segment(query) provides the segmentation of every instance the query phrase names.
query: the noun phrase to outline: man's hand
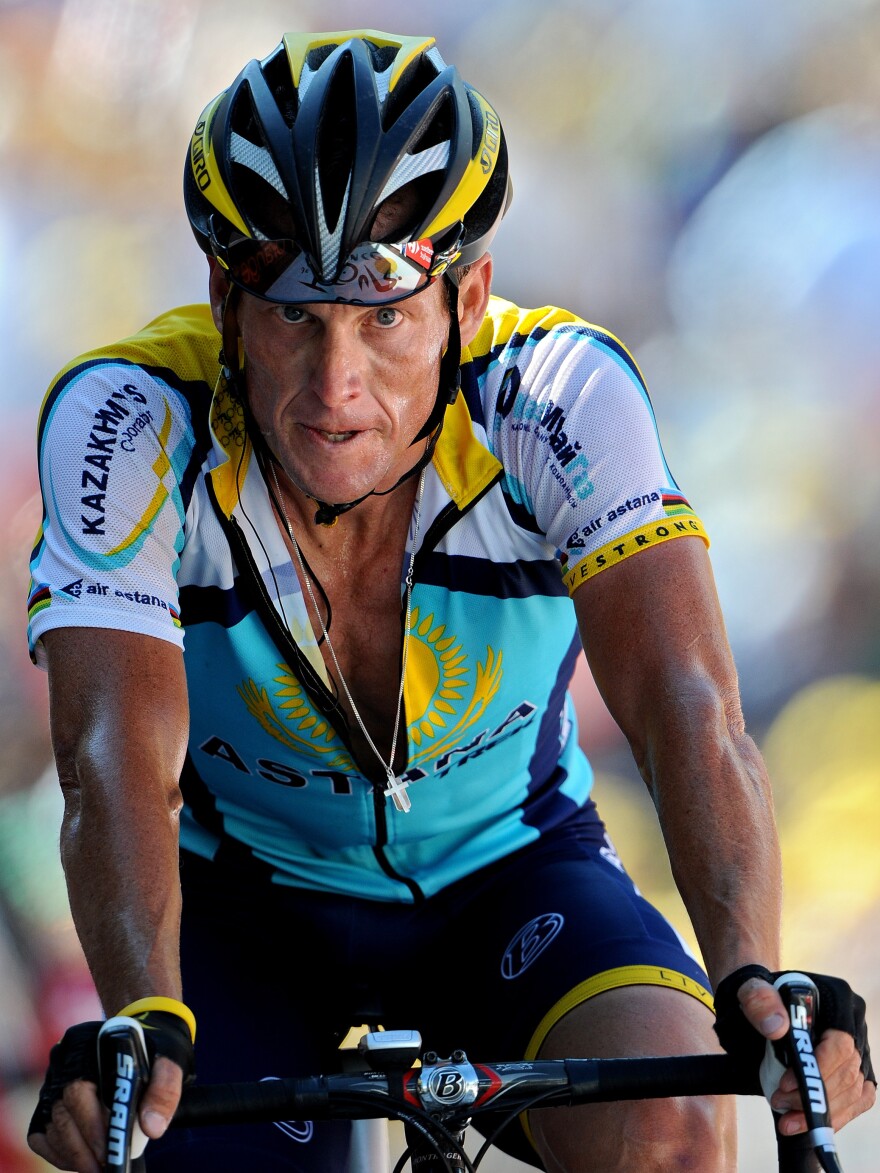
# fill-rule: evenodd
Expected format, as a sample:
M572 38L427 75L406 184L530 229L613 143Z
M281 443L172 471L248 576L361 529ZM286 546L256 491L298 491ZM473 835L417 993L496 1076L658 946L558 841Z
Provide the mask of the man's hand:
M64 1086L63 1093L48 1106L48 1115L43 1126L32 1123L27 1141L32 1151L57 1168L78 1173L103 1173L107 1154L106 1148L108 1112L100 1102L95 1082L79 1079ZM157 1139L164 1133L180 1099L183 1077L180 1068L168 1059L160 1058L156 1062L142 1100L139 1115L142 1130L151 1139Z
M60 1042L52 1048L48 1071L28 1133L28 1144L35 1153L59 1169L82 1173L101 1173L107 1156L106 1145L109 1114L101 1102L98 1092L98 1034L102 1023L89 1021L69 1029ZM142 1130L148 1139L157 1140L166 1130L178 1105L185 1077L190 1077L193 1070L193 1053L189 1026L175 1014L155 1011L137 1015L144 1027L151 1072L139 1105L138 1118Z
M819 989L818 1040L815 1055L825 1084L833 1127L836 1131L872 1107L876 1099L876 1080L871 1063L864 1016L865 1002L842 980L808 973ZM716 999L718 1018L716 1029L723 1046L731 1053L759 1065L763 1050L762 1039L774 1041L783 1037L789 1029L789 1018L781 997L771 982L777 976L752 965L735 972L719 984ZM794 1072L788 1069L770 1099L771 1106L782 1114L779 1124L780 1133L787 1136L806 1132L807 1125ZM745 1034L747 1023L757 1032Z

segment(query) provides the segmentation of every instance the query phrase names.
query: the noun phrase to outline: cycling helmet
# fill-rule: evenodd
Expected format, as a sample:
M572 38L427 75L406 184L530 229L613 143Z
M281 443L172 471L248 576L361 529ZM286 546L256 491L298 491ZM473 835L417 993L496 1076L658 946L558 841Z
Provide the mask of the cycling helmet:
M443 274L450 293L450 329L435 404L413 443L429 436L425 455L400 481L414 474L429 460L447 408L459 391L460 342L456 309L458 270L484 255L511 199L506 145L499 118L487 100L444 63L432 37L406 37L369 30L317 34L288 33L266 59L252 60L200 116L191 140L184 176L185 206L196 240L225 270L232 288L224 312L223 359L228 379L237 380L237 327L232 309L238 290L286 304L333 301L357 304L382 304L413 295ZM316 520L328 525L359 501L335 505L320 502Z
M233 283L255 295L290 303L326 300L360 303L397 300L417 291L439 274L478 259L486 250L510 200L506 145L498 116L486 100L443 61L432 37L404 37L368 30L319 34L289 33L263 61L253 60L203 112L193 134L185 172L185 203L198 245L223 265ZM375 222L380 205L406 187L404 221L376 242Z

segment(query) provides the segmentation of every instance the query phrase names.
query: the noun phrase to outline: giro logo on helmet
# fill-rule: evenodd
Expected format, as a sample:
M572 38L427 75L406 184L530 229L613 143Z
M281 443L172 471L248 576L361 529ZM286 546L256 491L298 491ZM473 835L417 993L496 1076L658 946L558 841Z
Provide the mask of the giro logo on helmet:
M491 172L495 164L495 157L498 152L500 144L501 126L498 117L488 104L484 104L485 128L480 158L481 169L486 175Z
M204 151L204 133L206 124L204 120L200 120L195 129L191 142L191 162L193 174L199 189L203 191L211 185L211 178L206 165Z

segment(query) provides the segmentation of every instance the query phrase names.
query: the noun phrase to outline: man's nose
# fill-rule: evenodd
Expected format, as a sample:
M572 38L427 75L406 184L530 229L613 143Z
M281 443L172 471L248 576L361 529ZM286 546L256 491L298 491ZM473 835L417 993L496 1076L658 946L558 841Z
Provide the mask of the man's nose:
M325 404L334 405L348 401L358 395L361 385L357 343L350 330L331 324L324 329L316 340L313 356L311 383L315 395Z

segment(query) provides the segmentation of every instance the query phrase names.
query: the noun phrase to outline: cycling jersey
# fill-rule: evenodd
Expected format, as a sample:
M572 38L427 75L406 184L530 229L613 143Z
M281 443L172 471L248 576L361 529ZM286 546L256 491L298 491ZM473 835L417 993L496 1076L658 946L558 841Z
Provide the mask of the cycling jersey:
M41 662L40 636L63 625L141 632L183 646L190 705L190 742L183 787L182 845L201 856L247 868L273 882L387 901L416 901L532 842L583 806L591 788L591 769L578 744L575 714L567 689L580 645L569 594L592 575L662 541L705 532L666 466L644 382L631 356L614 337L555 307L527 311L494 297L485 321L462 361L462 392L449 411L425 479L415 563L405 691L410 812L402 813L357 768L262 472L244 428L242 409L220 375L217 334L207 306L183 307L160 317L133 338L79 358L57 377L44 403L38 430L44 519L33 556L29 632L33 657ZM412 527L401 569L401 587L411 553Z

